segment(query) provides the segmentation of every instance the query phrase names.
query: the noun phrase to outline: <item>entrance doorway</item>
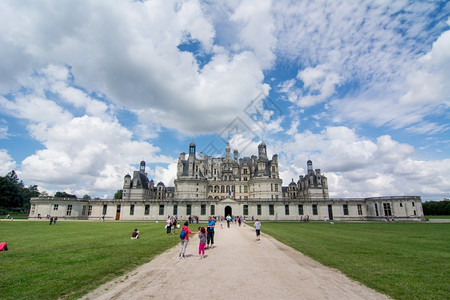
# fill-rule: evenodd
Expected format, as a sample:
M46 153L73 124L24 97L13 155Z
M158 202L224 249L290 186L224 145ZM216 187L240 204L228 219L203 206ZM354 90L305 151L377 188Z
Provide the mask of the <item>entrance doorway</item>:
M333 218L332 205L328 205L328 214L329 220L333 220Z
M232 216L232 208L230 206L226 206L224 212L224 216L227 217L228 215Z
M117 205L116 215L115 220L119 220L120 219L121 205Z

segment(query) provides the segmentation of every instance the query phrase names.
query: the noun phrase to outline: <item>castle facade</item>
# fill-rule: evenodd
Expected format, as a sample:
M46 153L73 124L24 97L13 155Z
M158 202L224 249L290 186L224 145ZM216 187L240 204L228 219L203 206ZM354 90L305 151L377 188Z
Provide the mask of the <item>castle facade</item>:
M177 215L179 219L186 219L190 216L196 216L201 220L206 220L210 216L240 216L248 219L271 220L339 220L420 221L424 219L420 196L399 196L360 198L329 198L327 178L322 174L320 169L314 169L311 159L307 163L307 173L299 176L298 182L293 181L287 186L282 186L282 181L279 177L278 155L273 155L269 160L265 143L258 144L258 153L249 157L239 157L238 151L234 150L232 156L230 147L227 143L224 157L214 157L196 153L196 145L190 142L188 154L181 152L177 164L177 173L173 187L167 187L161 182L156 184L147 177L144 160L140 164L140 169L133 172L132 176L128 174L124 177L122 199L106 199L32 198L29 218L33 219L49 215L64 219L146 220L165 220L169 216Z

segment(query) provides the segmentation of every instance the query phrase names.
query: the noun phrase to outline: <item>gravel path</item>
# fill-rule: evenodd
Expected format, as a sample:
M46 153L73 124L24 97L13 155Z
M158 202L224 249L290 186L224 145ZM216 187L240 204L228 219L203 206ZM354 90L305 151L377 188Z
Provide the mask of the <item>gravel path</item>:
M190 238L185 259L178 259L179 246L170 249L150 262L123 276L101 286L81 299L157 299L186 299L191 297L218 299L362 299L389 299L389 298L350 279L337 270L326 267L283 244L263 234L261 236L261 241L257 242L254 229L248 226L240 227L234 224L228 229L225 222L222 230L220 224L216 224L215 247L206 251L205 259L200 260L198 254L198 236ZM262 223L262 234L264 231L264 223Z

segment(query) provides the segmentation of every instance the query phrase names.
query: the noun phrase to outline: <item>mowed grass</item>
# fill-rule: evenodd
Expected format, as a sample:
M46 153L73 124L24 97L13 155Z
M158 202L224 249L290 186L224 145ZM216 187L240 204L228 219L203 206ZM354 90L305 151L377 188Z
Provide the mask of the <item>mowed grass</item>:
M276 223L262 222L262 232L269 235L327 266L340 270L350 278L360 282L395 299L450 299L450 224L404 223L336 223L332 225L324 222L316 223Z
M179 240L178 234L166 236L163 222L84 222L58 221L57 225L49 226L47 221L0 221L0 241L7 241L11 251L0 252L0 299L76 299L99 285L115 278L149 261L157 255L177 244ZM402 223L337 223L333 225L323 222L300 223L296 222L276 223L262 222L262 232L270 235L324 264L340 270L351 278L396 299L450 299L450 224ZM137 240L130 240L131 231L136 227L141 231L141 238ZM192 224L190 228L195 229L206 224Z
M135 268L140 265L148 262L157 255L179 243L179 235L167 235L164 226L164 222L122 222L58 221L57 225L49 225L48 221L0 221L0 241L7 241L10 251L0 251L0 299L75 299L98 286ZM141 234L141 238L134 240L129 239L134 228L138 228Z

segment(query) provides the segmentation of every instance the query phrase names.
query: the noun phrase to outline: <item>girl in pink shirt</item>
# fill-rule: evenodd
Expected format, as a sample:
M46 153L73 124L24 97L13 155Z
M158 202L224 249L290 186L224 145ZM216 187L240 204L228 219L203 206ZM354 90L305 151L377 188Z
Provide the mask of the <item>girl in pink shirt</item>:
M192 234L192 232L188 227L189 223L190 222L186 221L181 229L180 233L184 231L185 233L185 237L180 240L181 247L179 256L180 260L181 258L185 258L185 253L187 245L189 241L189 234Z

